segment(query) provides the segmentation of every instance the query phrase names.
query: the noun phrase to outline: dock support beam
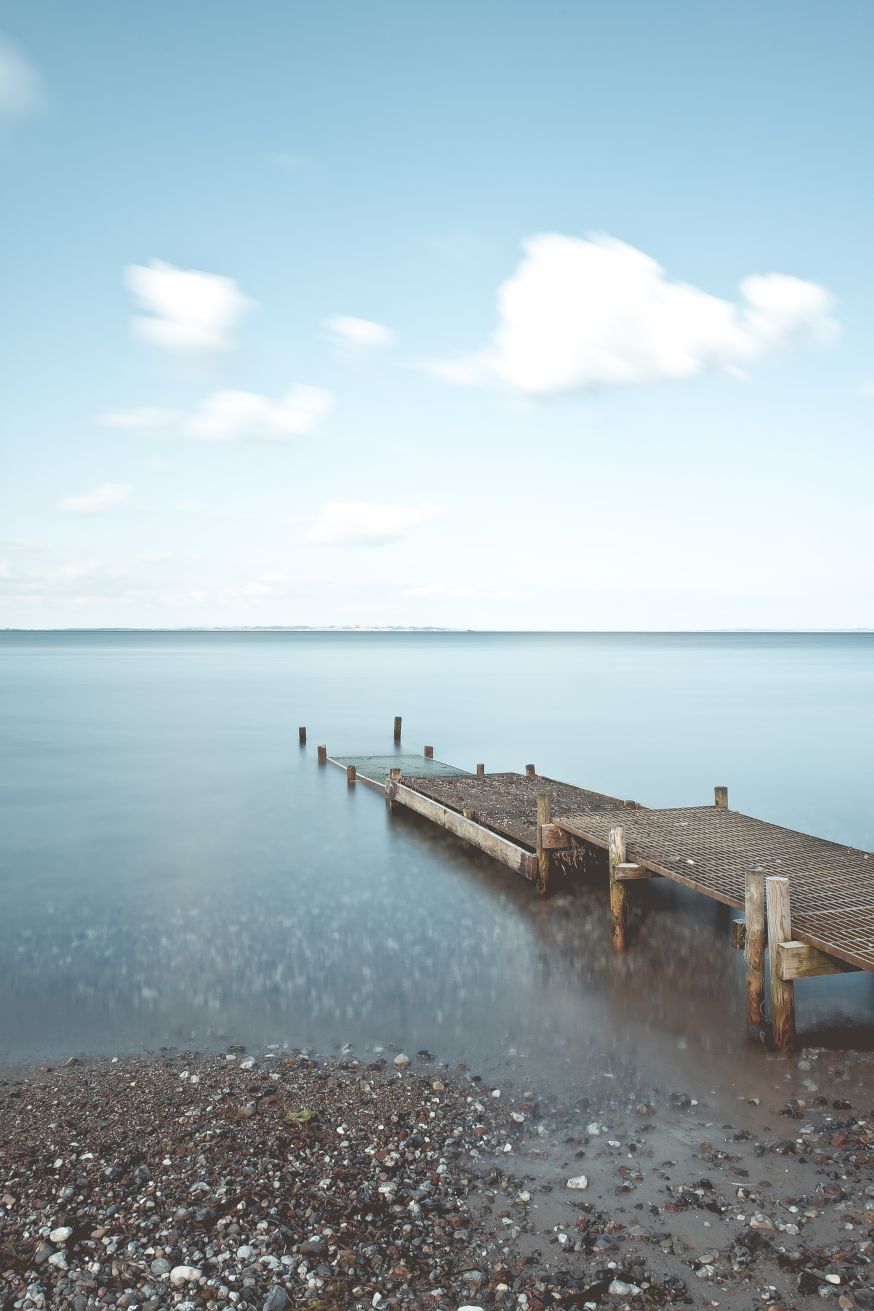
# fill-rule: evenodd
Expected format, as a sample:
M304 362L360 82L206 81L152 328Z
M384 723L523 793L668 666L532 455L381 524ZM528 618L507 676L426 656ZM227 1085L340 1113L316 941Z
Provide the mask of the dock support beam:
M716 808L721 809L728 809L728 790L727 786L714 786L714 803Z
M618 826L610 829L608 847L609 883L612 930L612 944L614 951L620 952L625 950L626 944L627 911L627 889L624 881L617 878L618 866L626 863L626 849L624 829Z
M306 746L307 736L307 731L305 726L300 726L298 732L299 730L299 746Z
M543 845L543 827L551 823L551 796L547 793L542 793L537 796L537 818L536 841L538 872L538 889L541 895L547 895L549 888L551 858L550 851Z
M393 734L395 743L400 744L401 740L402 720L402 716L395 716Z
M426 745L424 748L424 758L429 759L433 759L434 755L434 747L431 745Z
M772 1035L774 1044L779 1050L788 1051L793 1047L795 1037L794 983L781 978L779 966L779 944L792 941L789 883L787 878L780 876L772 876L765 879L771 1008Z
M750 1029L757 1029L761 1026L764 995L765 904L764 874L759 872L747 872L745 883L745 926L744 945L746 976L747 1022Z
M318 745L317 750L318 761L319 765L324 765L327 761L327 747L324 745Z

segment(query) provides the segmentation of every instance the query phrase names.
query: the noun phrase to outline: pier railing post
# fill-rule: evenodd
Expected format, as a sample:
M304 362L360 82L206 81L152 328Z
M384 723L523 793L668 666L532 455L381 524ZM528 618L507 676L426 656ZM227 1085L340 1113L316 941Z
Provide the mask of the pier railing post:
M747 1024L754 1029L761 1026L764 995L765 904L764 874L760 872L747 872L745 882L745 932L744 947L746 976Z
M721 809L728 809L728 790L727 786L714 786L714 803L716 808Z
M610 828L608 844L609 885L612 928L612 944L614 951L620 952L625 950L626 944L627 911L627 889L624 882L616 878L617 867L626 862L626 848L624 830L621 826Z
M327 747L324 745L318 745L317 750L318 763L323 766L327 761Z
M541 895L546 895L549 889L551 856L550 850L545 848L543 844L542 832L543 826L551 823L551 796L547 793L540 793L537 798L536 848L537 852L538 876L538 889Z
M780 977L778 945L792 940L789 882L784 876L771 876L765 880L771 1009L772 1034L774 1045L782 1051L791 1050L795 1037L794 983Z
M299 726L299 746L306 746L307 736L307 730L305 726Z
M402 722L402 716L395 716L394 721L393 735L395 744L399 744L401 742Z

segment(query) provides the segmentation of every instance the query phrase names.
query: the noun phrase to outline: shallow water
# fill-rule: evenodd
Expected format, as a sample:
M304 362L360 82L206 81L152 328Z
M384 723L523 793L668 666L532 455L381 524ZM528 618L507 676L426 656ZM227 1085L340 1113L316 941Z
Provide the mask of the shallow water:
M570 884L544 904L524 882L408 814L389 817L380 796L315 763L317 742L337 753L391 750L392 716L404 715L404 750L434 742L439 757L469 768L519 769L532 760L541 772L654 805L707 803L715 783L729 784L731 807L867 849L874 847L874 635L633 635L154 633L4 634L0 643L0 1062L136 1050L166 1045L266 1044L423 1049L488 1070L513 1061L559 1078L586 1068L617 1074L644 1068L678 1081L684 1072L751 1079L762 1057L744 1041L741 964L713 904L666 883L634 888L630 952L618 960L609 951L606 889L598 884ZM809 1040L874 1046L874 975L860 974L798 985L799 1025ZM309 726L309 747L298 748L297 725Z

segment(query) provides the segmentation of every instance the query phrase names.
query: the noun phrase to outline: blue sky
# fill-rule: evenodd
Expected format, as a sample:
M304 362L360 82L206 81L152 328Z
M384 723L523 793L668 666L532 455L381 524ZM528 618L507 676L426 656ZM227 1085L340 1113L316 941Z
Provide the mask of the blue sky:
M425 624L493 628L874 627L871 514L874 406L874 294L870 61L874 12L869 4L572 3L275 3L90 3L86 5L0 3L2 479L0 506L0 625L25 627L220 624Z

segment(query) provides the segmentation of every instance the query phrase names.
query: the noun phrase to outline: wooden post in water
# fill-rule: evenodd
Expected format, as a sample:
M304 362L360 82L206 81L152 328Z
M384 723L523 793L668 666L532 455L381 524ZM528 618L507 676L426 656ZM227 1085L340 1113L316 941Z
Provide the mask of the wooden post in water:
M751 1028L758 1028L762 1022L762 1008L764 997L765 902L763 872L747 872L745 882L745 933L744 946L746 974L747 1022Z
M318 745L317 750L318 763L323 766L327 761L327 747L324 745Z
M525 765L525 771L527 776L532 777L536 775L535 765L532 763L530 763Z
M348 784L354 784L356 781L356 766L353 764L348 764L346 771Z
M401 776L402 771L400 767L392 767L389 771L389 778L386 787L386 796L388 804L389 814L393 813L396 804L392 798L390 791L390 784L397 783Z
M299 726L299 746L306 746L307 736L307 731L305 726Z
M714 799L715 807L719 809L728 809L728 790L727 786L716 786L714 789Z
M431 745L426 745L424 748L424 757L427 759L433 759L434 755L434 747Z
M618 880L616 876L617 867L626 862L626 849L624 829L619 826L610 828L608 850L609 882L612 929L612 944L614 951L620 952L625 950L626 944L627 909L627 889L624 881Z
M402 716L395 716L394 721L394 727L393 731L394 741L397 745L401 742Z
M775 1046L782 1051L789 1051L795 1043L794 982L782 980L779 969L779 944L792 941L789 882L784 876L770 876L765 881L771 1008L772 1035Z
M543 826L551 823L551 799L549 793L540 793L537 798L537 810L536 843L538 870L538 889L541 895L546 895L549 889L550 869L550 851L544 847L542 837Z
M476 763L476 776L482 778L485 774L485 767L484 763Z

